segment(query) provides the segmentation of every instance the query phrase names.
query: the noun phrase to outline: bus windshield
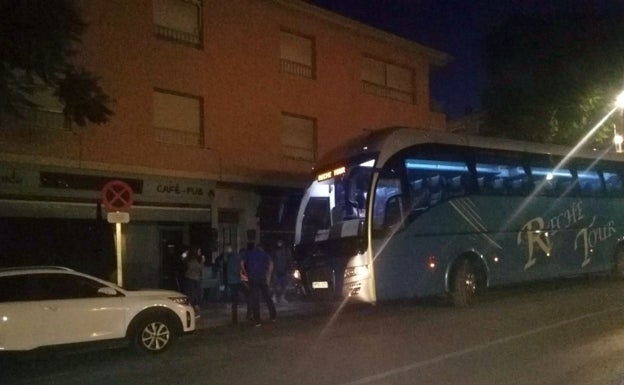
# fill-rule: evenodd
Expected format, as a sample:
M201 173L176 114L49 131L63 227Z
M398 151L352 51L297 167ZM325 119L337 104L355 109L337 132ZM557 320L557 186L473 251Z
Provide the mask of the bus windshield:
M301 239L302 243L313 242L320 235L329 231L331 227L347 221L362 220L366 217L368 194L374 162L375 160L371 159L352 166L335 170L325 174L325 178L314 182L308 191L310 195L304 210L301 225Z

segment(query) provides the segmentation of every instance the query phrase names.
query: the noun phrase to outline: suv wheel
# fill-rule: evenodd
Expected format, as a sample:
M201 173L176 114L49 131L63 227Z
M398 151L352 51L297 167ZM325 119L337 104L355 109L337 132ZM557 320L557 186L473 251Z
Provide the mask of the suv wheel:
M138 323L133 336L134 347L140 352L154 354L166 351L173 343L176 337L175 333L168 319L163 316L159 316L155 317L149 317L144 319Z

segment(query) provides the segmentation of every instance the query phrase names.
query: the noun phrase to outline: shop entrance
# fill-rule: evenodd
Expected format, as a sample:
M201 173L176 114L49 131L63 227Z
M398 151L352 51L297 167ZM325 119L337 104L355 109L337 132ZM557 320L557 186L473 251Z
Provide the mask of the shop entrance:
M180 228L172 228L168 229L160 229L161 260L161 287L170 290L182 291L182 279L184 271L184 266L181 257L183 251L183 230Z

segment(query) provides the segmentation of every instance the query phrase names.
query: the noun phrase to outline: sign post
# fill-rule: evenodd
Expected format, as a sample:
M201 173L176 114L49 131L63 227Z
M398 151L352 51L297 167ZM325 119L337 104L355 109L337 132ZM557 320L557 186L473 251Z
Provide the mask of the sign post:
M107 210L107 219L109 223L115 223L116 231L115 242L116 248L117 270L117 284L123 287L123 252L125 249L125 240L122 235L122 223L129 223L129 213L127 212L133 203L133 189L126 183L119 180L111 180L102 188L102 202Z

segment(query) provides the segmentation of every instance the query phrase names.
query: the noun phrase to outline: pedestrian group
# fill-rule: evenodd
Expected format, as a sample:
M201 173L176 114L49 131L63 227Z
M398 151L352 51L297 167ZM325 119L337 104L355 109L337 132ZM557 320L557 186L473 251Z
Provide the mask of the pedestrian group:
M215 266L222 278L223 288L222 300L230 299L231 305L231 324L238 324L238 308L240 295L242 292L246 305L246 318L257 327L261 326L260 309L261 300L265 303L268 309L270 321L276 321L277 314L275 303L287 302L284 297L289 277L289 272L292 265L292 257L291 253L282 240L278 240L276 249L270 256L260 244L250 243L246 249L242 248L236 253L229 244L224 248L224 252L215 260ZM183 254L185 268L183 290L188 297L198 316L202 297L202 272L205 258L200 248L196 247Z

